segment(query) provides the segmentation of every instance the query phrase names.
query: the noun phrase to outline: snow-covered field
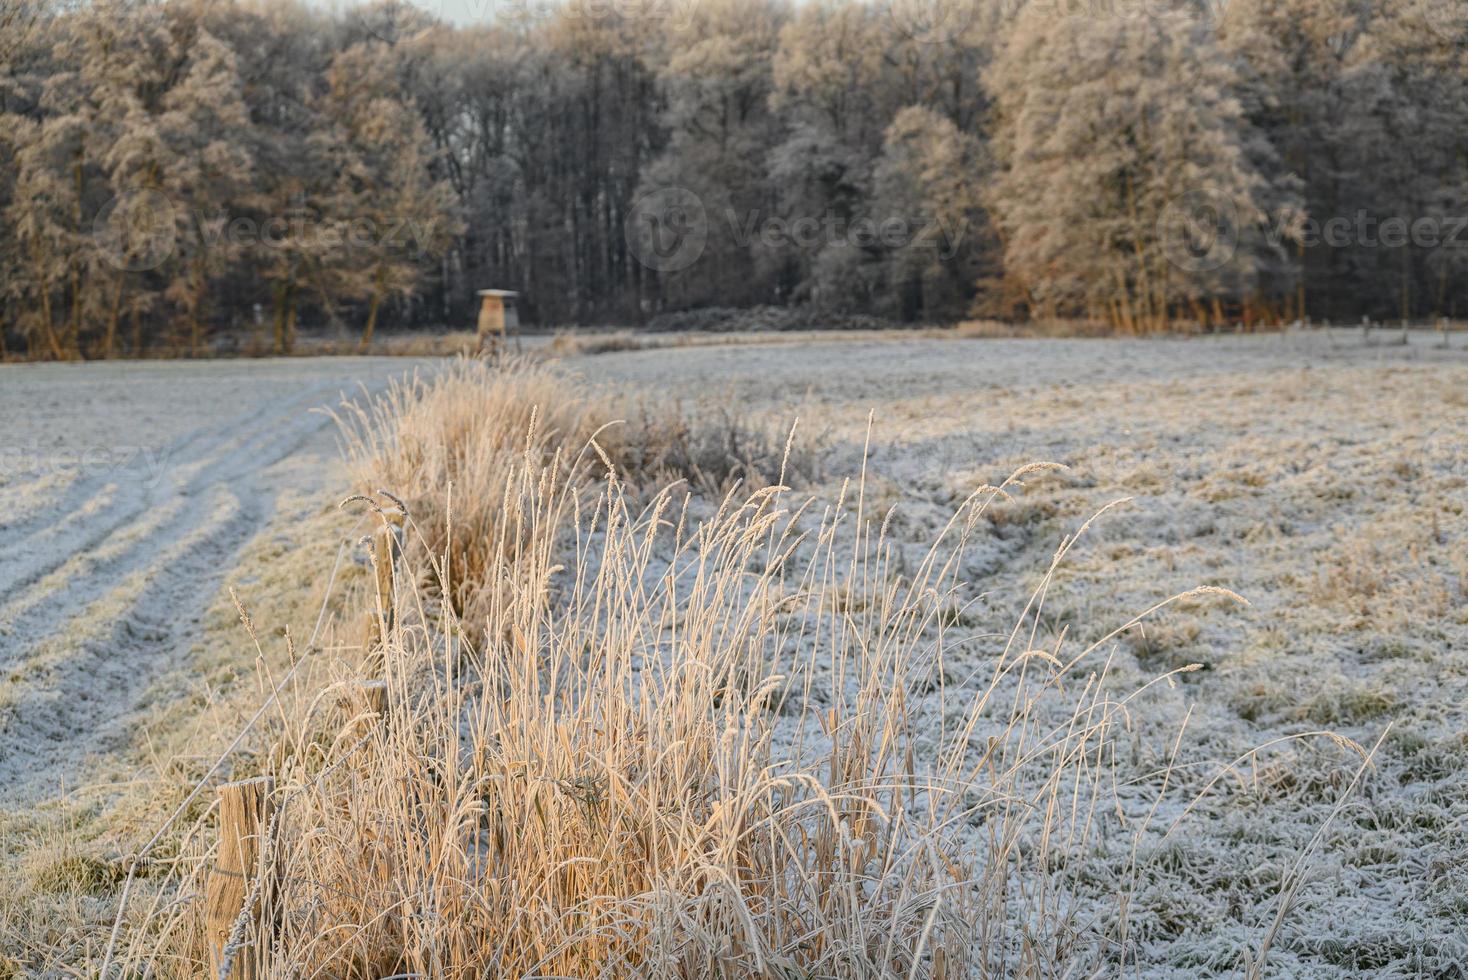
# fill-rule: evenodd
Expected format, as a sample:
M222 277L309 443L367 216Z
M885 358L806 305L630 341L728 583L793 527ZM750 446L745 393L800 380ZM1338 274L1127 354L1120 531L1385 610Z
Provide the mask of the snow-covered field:
M1135 976L1234 975L1240 950L1257 948L1277 912L1280 880L1325 830L1303 866L1310 870L1270 954L1270 976L1463 976L1468 965L1468 494L1468 338L1443 351L1436 339L1340 331L1171 342L870 340L785 347L716 347L607 354L574 362L590 378L629 385L654 400L676 399L800 429L828 446L817 493L828 497L859 472L871 412L868 496L894 512L895 532L921 549L969 492L1037 459L1064 463L1068 471L1040 478L999 510L967 566L978 599L969 623L976 632L1007 631L1064 536L1113 499L1132 498L1100 519L1068 559L1046 605L1045 620L1081 642L1100 637L1156 602L1200 584L1230 587L1252 604L1198 603L1173 608L1116 643L1109 680L1124 692L1173 667L1200 662L1204 669L1149 692L1134 719L1136 753L1118 764L1119 778L1149 782L1175 742L1179 752L1158 823L1164 828L1225 764L1281 737L1321 730L1337 731L1369 748L1387 733L1358 789L1345 793L1361 759L1323 737L1276 743L1221 782L1146 861L1128 927L1144 951ZM1124 862L1114 854L1095 859L1096 915L1109 914Z
M341 487L332 477L336 454L329 418L311 409L337 403L342 395L412 369L404 359L345 359L0 366L0 419L7 437L0 456L0 783L6 787L0 809L22 809L92 779L86 759L128 739L135 709L152 682L185 664L201 615L220 589L242 545L272 520L280 490L316 491L328 497Z
M1273 744L1212 789L1166 843L1148 850L1128 918L1141 953L1128 976L1234 975L1240 949L1256 948L1276 914L1280 878L1304 852L1311 870L1273 947L1270 976L1464 976L1468 966L1468 415L1468 337L1442 350L1436 337L1338 332L1149 342L828 337L807 342L661 348L574 358L566 363L591 381L623 387L654 404L680 400L689 411L724 411L778 429L799 418L798 438L818 448L821 475L800 490L829 498L866 466L867 499L892 513L891 532L920 549L976 485L998 482L1023 463L1048 459L1069 468L1037 478L993 512L965 565L974 601L961 624L977 633L1007 630L1064 536L1112 500L1132 498L1103 516L1067 559L1044 609L1048 628L1094 640L1159 600L1201 584L1229 587L1252 603L1183 603L1114 642L1109 682L1124 691L1183 663L1204 665L1138 702L1132 757L1116 760L1118 779L1147 782L1176 744L1162 826L1228 762L1285 736L1330 729L1370 747L1387 733L1359 787L1346 793L1361 760L1341 744L1316 737ZM8 437L0 465L0 793L0 835L24 868L28 809L136 770L153 682L191 669L209 615L230 627L225 586L249 578L245 601L268 600L259 562L289 563L303 515L330 509L346 485L321 406L359 383L374 386L412 366L407 361L343 359L0 368L0 420ZM1101 916L1120 885L1117 858L1102 847L1086 870ZM79 917L109 922L105 896L80 906Z

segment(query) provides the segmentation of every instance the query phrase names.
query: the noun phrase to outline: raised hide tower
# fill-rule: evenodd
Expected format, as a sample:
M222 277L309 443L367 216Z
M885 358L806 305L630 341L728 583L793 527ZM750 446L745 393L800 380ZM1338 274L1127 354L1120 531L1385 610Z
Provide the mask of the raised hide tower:
M481 302L477 326L478 343L481 348L489 344L497 345L505 339L511 331L518 331L519 319L516 303L519 293L515 291L496 289L485 289L477 292Z

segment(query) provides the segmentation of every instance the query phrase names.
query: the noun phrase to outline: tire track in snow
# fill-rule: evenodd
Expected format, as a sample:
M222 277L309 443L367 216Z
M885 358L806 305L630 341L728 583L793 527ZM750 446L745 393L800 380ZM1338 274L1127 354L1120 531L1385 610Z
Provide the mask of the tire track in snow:
M250 448L258 448L267 464L281 457L269 454L268 442L280 438L281 420L329 401L338 386L318 385L283 405L266 406L223 425L197 429L175 445L156 454L133 479L111 479L101 474L77 480L59 504L13 528L0 529L0 541L4 541L9 558L0 569L0 597L8 596L54 571L73 555L95 548L116 532L132 525L142 513L170 495L196 492L212 480L224 477L220 464L232 460L251 466Z
M360 380L324 361L322 375L278 398L268 390L214 424L195 427L157 454L152 478L121 479L116 472L82 473L49 505L36 509L11 526L0 526L0 775L12 804L41 800L81 782L88 758L121 742L132 714L152 682L184 661L203 614L246 541L271 520L277 489L266 470L302 450L329 456L328 417L311 409L332 403ZM399 369L373 371L367 387L376 388Z

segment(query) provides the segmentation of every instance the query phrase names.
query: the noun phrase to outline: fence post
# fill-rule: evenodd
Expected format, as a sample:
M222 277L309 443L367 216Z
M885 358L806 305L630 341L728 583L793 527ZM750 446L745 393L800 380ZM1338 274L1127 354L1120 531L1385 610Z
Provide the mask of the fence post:
M380 716L385 712L387 703L387 685L385 680L369 680L361 683L359 689L367 709Z
M396 558L400 551L399 535L404 522L404 515L396 509L381 510L382 522L372 535L370 558L374 573L374 599L365 624L363 647L369 658L369 675L376 677L382 674L381 654L376 649L383 638L383 627L390 631L394 625L395 607L394 571Z
M386 681L378 678L351 682L347 687L339 708L344 714L343 730L348 730L346 723L355 718L358 722L350 727L350 735L364 735L373 725L385 723L388 700L388 687Z
M219 843L215 866L207 885L206 925L211 980L219 980L228 959L230 967L223 980L258 980L272 937L264 922L263 911L271 905L270 880L263 881L247 915L249 926L243 945L231 952L226 951L236 923L240 919L257 873L262 842L272 816L274 780L269 777L258 778L225 784L218 788Z

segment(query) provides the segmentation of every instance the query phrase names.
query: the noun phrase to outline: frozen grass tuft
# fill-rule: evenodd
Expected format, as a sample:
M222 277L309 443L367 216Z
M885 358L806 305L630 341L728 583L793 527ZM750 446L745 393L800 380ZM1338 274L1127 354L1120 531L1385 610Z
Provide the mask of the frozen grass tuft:
M365 490L387 487L407 502L419 534L409 536L410 557L433 585L448 587L461 613L473 597L492 593L491 564L511 560L526 546L553 547L590 477L611 466L636 486L664 486L678 481L716 498L738 486L755 491L781 479L798 484L816 476L821 449L789 432L772 432L729 410L704 416L616 403L611 397L589 392L571 376L534 360L513 359L497 362L462 360L430 380L414 379L369 402L345 402L336 416L359 485ZM545 507L532 508L510 499L530 486L510 480L512 474L533 484ZM552 484L568 492L550 494Z

